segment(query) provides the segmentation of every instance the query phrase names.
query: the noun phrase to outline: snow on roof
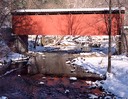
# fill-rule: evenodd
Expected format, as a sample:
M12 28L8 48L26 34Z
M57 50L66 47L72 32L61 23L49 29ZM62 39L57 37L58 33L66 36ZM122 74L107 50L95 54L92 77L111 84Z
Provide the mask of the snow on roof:
M80 9L74 8L76 9L25 9L15 10L15 12L62 12L69 11L67 12L72 11L107 11L110 9L108 8L78 8ZM118 7L114 7L116 8L112 8L112 10L119 10L119 9ZM125 7L123 7L119 8L122 10L125 10Z
M12 14L17 13L49 13L47 14L52 13L71 13L80 12L78 13L82 12L80 13L84 12L82 13L95 12L101 12L105 11L108 12L109 10L109 8L73 8L69 9L24 9L14 10L12 13ZM113 10L111 11L117 11L122 10L120 11L125 11L125 7L120 7L122 8L116 7L115 7L111 9Z

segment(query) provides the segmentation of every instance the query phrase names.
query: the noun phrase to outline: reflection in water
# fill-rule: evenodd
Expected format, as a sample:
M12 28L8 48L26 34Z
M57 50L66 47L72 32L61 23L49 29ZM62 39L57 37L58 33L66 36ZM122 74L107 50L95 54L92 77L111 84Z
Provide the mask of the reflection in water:
M45 53L43 54L38 54L30 59L29 61L31 64L32 65L28 67L28 71L30 74L34 74L39 73L50 75L65 76L73 76L81 78L90 77L94 77L94 75L96 79L98 77L100 80L99 76L91 73L88 73L83 69L79 66L77 66L73 64L67 64L66 61L71 60L80 54L76 54L60 53Z

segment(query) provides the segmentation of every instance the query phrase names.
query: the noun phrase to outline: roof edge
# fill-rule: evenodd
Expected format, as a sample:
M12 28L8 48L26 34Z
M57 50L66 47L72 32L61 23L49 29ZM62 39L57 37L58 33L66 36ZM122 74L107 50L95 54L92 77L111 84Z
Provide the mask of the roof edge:
M77 14L83 13L85 14L88 13L86 14L91 13L89 14L93 13L97 13L100 12L104 13L102 12L107 13L109 12L109 8L73 8L71 9L21 9L12 11L12 14L76 14L79 13ZM112 10L112 12L119 13L120 10L122 12L120 13L125 13L125 7L119 7L121 8L117 7L113 7Z

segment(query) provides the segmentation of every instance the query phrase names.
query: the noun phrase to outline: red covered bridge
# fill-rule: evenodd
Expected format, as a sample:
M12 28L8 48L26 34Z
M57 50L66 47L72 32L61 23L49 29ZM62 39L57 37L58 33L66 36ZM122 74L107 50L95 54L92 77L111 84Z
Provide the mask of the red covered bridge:
M12 12L12 24L14 33L20 35L108 35L108 22L109 12L109 8L83 8L81 9L34 9L16 10ZM120 30L123 23L124 22L119 20L124 18L125 8L120 8L120 10L117 8L112 8L112 35L118 35L120 34Z

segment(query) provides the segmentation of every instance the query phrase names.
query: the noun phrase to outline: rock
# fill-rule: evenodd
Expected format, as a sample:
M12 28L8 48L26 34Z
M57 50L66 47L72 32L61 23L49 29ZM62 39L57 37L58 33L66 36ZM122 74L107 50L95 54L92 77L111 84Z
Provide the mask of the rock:
M76 81L78 79L75 77L70 77L69 79L73 81Z
M46 79L46 77L42 77L42 79Z
M66 96L69 96L69 92L70 92L67 88L65 91Z
M43 85L45 83L43 82L39 82L40 85Z
M0 65L0 75L5 73L8 69L10 65L10 63L6 63L8 64L4 64Z
M20 73L19 75L18 73L18 77L21 77Z
M3 97L0 97L0 99L9 99L5 96L1 96Z

